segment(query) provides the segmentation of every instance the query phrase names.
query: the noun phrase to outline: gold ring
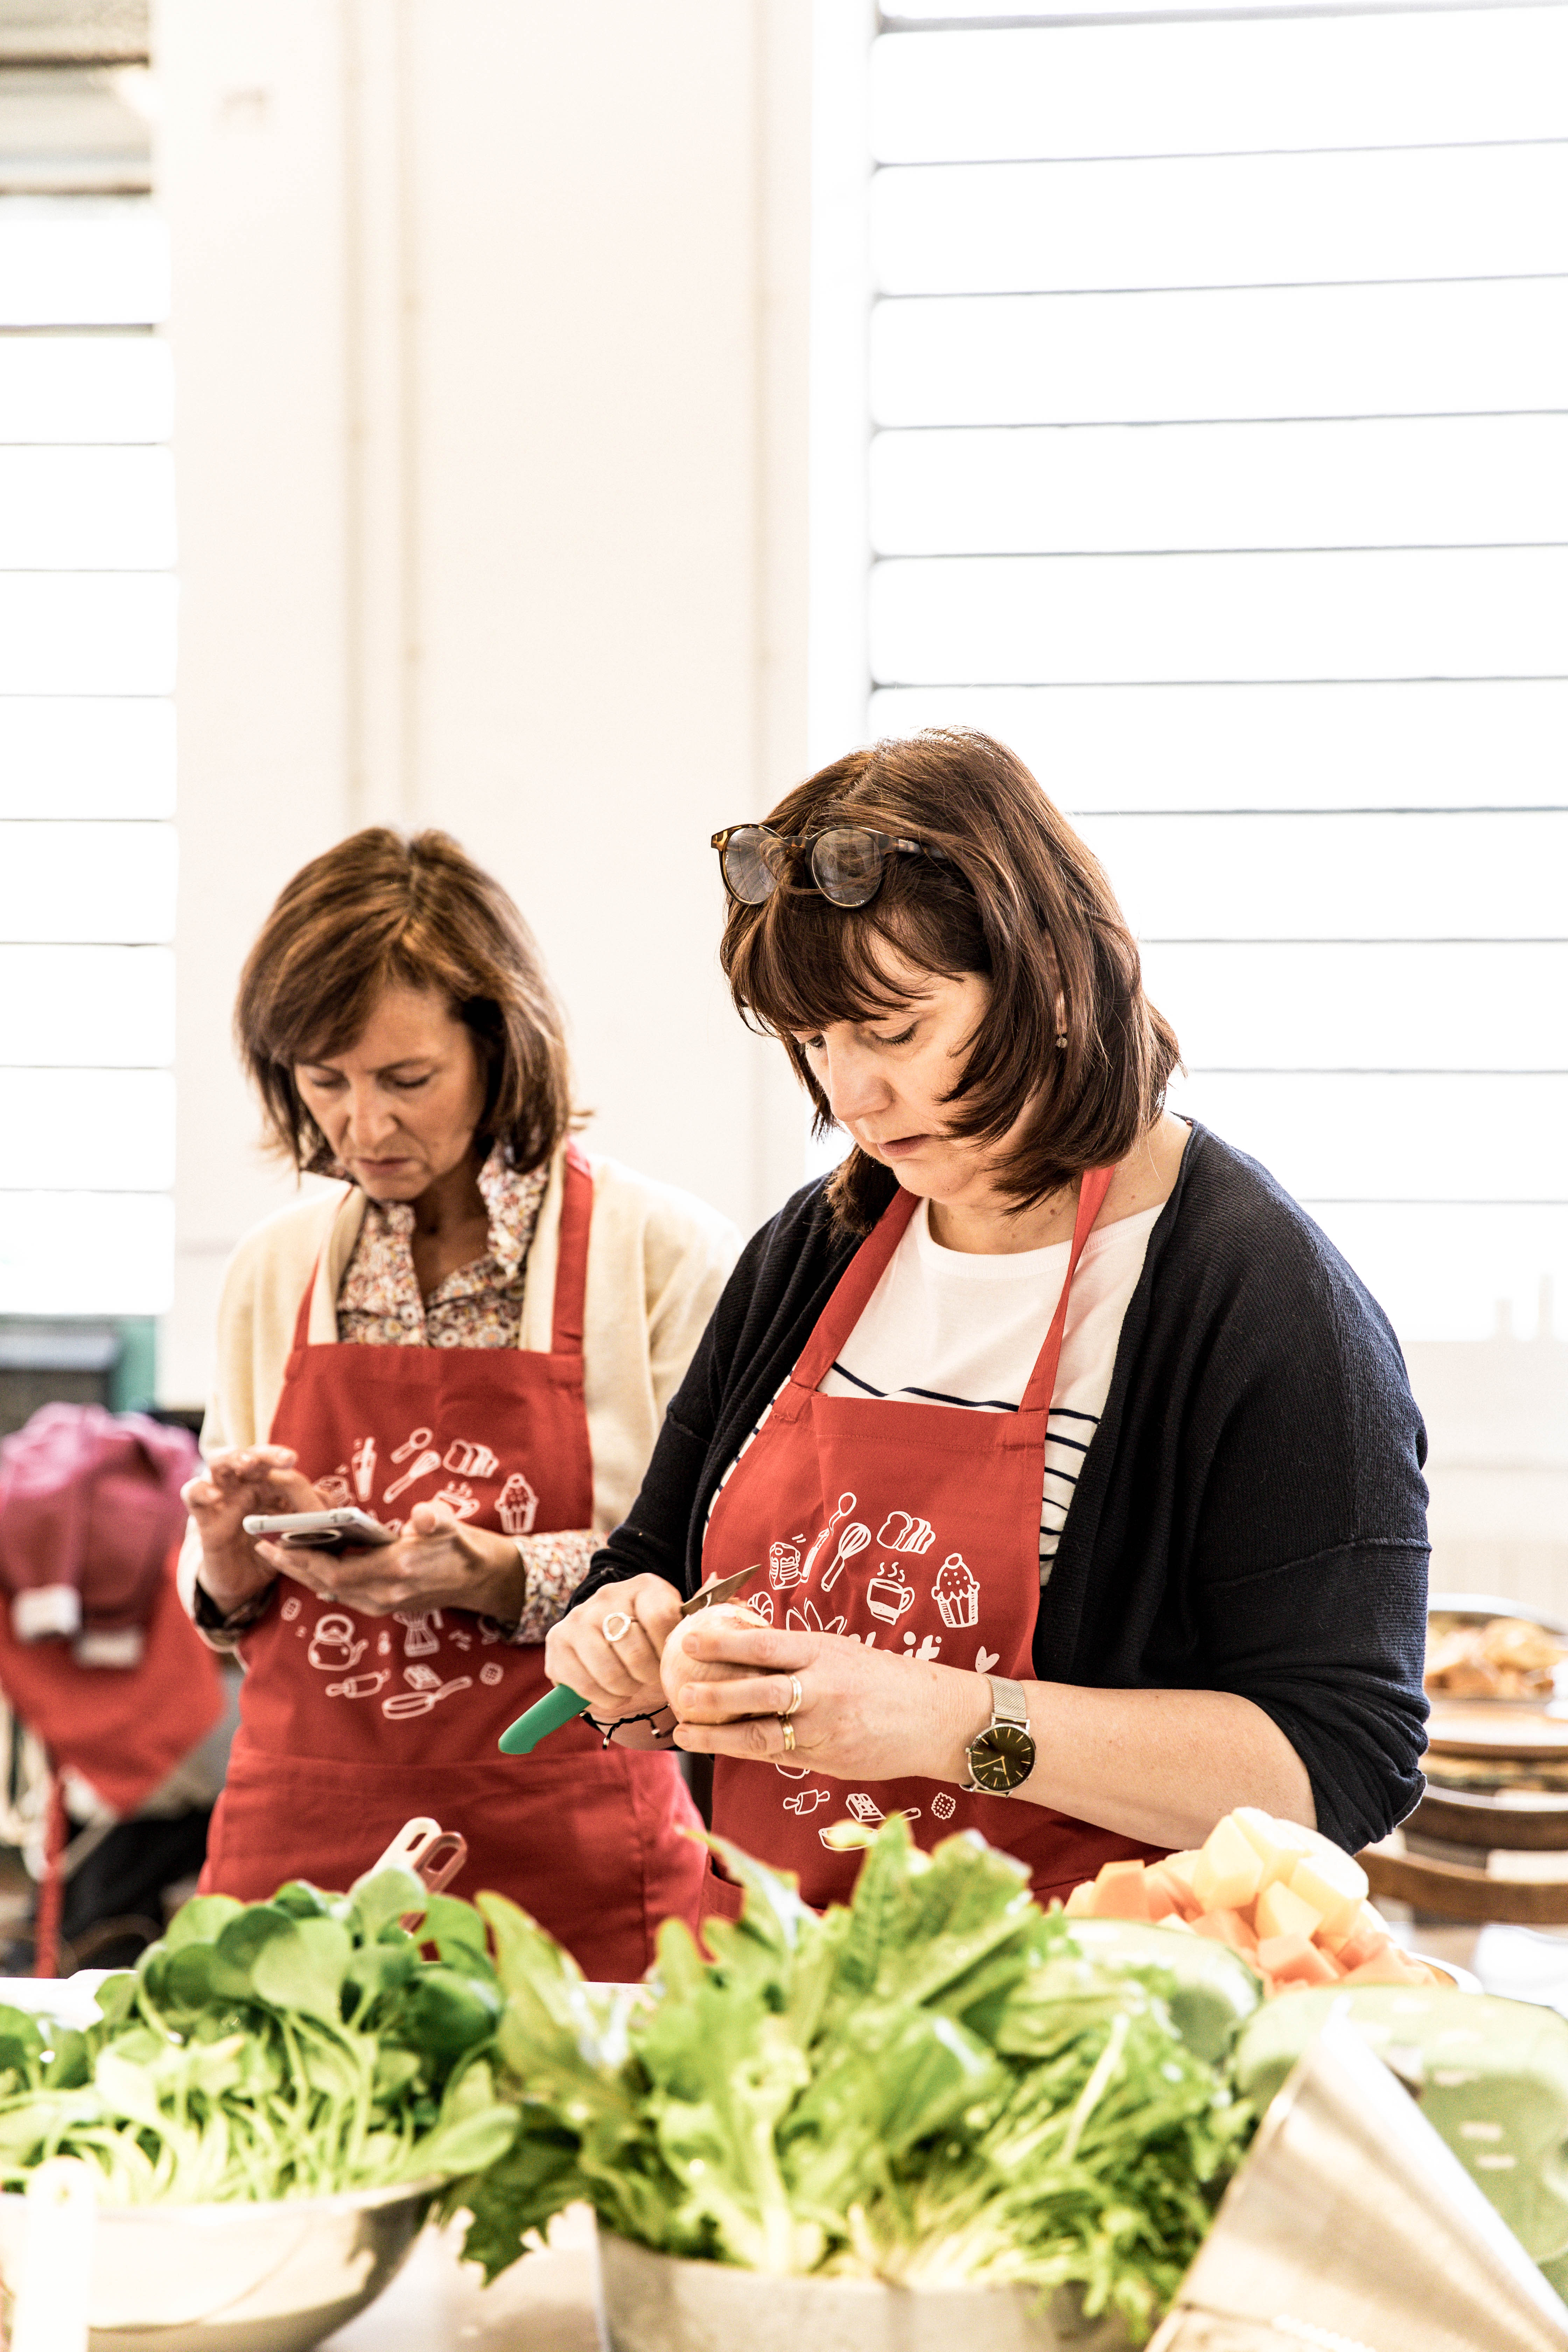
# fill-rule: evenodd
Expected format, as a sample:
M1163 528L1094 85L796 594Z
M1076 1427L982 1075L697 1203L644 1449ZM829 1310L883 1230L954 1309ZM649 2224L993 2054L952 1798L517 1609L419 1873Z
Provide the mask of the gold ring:
M791 1705L784 1711L783 1720L786 1720L796 1713L802 1702L802 1686L797 1675L792 1675L790 1678L792 1692Z
M783 1736L783 1753L787 1755L795 1753L795 1744L794 1727L787 1715L781 1715L778 1718L780 1723Z
M612 1643L617 1643L628 1633L635 1621L633 1615L624 1611L610 1612L603 1622L601 1630L606 1641Z

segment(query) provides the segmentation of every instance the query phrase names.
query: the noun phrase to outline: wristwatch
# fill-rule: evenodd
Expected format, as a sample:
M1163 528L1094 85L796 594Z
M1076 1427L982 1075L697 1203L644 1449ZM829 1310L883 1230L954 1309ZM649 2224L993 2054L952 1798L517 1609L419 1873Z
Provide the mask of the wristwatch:
M1016 1681L987 1676L993 1709L990 1721L967 1746L965 1752L971 1780L962 1785L966 1792L1009 1796L1030 1776L1037 1759L1037 1744L1029 1727L1026 1685Z

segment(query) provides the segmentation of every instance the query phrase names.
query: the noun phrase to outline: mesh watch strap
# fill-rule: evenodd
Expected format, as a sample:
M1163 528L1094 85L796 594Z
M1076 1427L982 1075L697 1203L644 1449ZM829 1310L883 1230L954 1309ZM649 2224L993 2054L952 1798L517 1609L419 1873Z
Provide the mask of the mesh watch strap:
M1026 1689L1022 1682L994 1676L987 1676L992 1700L992 1721L1012 1723L1027 1729L1029 1720Z

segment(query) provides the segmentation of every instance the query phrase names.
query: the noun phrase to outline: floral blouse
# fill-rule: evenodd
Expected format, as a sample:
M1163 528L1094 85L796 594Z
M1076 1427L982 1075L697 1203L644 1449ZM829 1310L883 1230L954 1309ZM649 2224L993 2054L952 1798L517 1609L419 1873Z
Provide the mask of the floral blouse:
M359 1235L339 1286L337 1311L340 1340L352 1344L477 1349L515 1347L521 1328L527 1260L548 1175L544 1170L521 1174L505 1165L499 1149L491 1152L477 1179L489 1219L487 1254L445 1276L427 1296L422 1296L412 1256L413 1203L367 1202ZM515 1627L502 1629L515 1643L537 1643L564 1613L600 1540L591 1528L513 1538L527 1573L522 1613Z

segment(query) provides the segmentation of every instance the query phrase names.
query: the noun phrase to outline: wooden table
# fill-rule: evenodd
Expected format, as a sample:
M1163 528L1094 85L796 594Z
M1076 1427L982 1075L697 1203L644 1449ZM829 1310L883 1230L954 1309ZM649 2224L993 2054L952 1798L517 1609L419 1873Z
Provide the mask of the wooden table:
M462 2227L424 2232L396 2280L363 2314L325 2341L321 2352L601 2352L595 2303L594 2221L585 2207L563 2215L552 2227L547 2250L523 2257L487 2289L477 2268L458 2261Z

